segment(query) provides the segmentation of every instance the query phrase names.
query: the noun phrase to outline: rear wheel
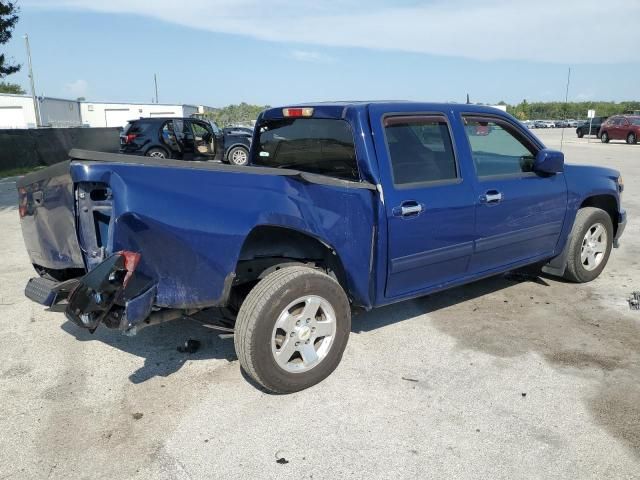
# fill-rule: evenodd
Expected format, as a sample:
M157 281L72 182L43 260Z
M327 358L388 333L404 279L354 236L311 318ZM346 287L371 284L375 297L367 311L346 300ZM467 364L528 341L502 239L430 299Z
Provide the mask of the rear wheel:
M612 248L614 234L612 221L608 213L603 210L592 207L586 207L579 210L573 227L567 260L567 267L565 271L565 278L578 283L583 283L591 281L598 277L606 265Z
M170 156L164 149L160 148L155 148L155 147L148 150L145 155L146 156L154 158L162 158L160 159L170 158Z
M608 133L606 132L602 132L600 139L602 143L608 143L610 139Z
M637 140L635 133L631 132L630 132L627 137L626 140L628 144L636 144Z
M230 164L240 166L246 166L249 162L249 155L247 149L243 147L237 146L239 147L234 147L227 153L227 158Z
M312 386L323 380L334 371L341 359L350 333L351 321L350 306L345 293L337 281L324 273L308 267L296 266L283 268L268 275L253 288L241 306L236 322L234 339L236 351L241 365L248 375L269 391L276 393L292 393Z

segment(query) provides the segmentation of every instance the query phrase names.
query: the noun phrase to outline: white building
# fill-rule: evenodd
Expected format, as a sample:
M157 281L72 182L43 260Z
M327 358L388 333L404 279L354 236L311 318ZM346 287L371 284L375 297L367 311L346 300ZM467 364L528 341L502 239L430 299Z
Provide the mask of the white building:
M199 112L199 107L194 105L150 104L111 103L101 102L81 102L80 107L83 124L90 127L118 127L125 126L128 121L142 117L152 117L156 116L169 117L188 117Z
M206 106L167 104L146 104L91 102L44 97L37 97L41 125L51 127L123 127L129 120L145 117L163 116L172 117L188 117L195 114L202 114L216 110ZM27 95L0 94L0 129L13 128L20 129L37 127L36 114L32 97Z
M37 124L35 110L32 97L25 95L0 94L0 128L35 128ZM37 99L40 111L40 124L44 126L57 127L77 127L82 126L79 101L45 97L40 97Z

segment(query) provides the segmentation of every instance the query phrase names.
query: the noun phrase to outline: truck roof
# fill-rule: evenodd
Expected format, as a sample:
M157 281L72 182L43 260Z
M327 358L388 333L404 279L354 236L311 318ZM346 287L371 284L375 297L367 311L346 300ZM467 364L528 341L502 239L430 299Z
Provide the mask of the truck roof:
M433 102L423 102L400 100L380 100L376 101L341 101L319 102L306 102L302 103L285 105L265 110L262 114L262 119L270 119L283 118L283 108L310 107L314 108L314 117L319 118L343 118L346 109L367 110L371 105L382 106L386 106L391 112L395 109L406 111L408 105L414 106L416 111L454 111L478 113L497 113L505 115L503 111L490 106L459 103Z

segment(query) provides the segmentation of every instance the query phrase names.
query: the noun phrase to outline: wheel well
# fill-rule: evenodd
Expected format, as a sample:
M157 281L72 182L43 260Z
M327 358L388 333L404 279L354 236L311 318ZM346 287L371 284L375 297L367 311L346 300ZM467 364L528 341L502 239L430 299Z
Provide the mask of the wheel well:
M260 226L253 229L244 241L235 271L236 275L232 289L232 302L235 293L240 294L250 288L267 274L289 264L306 265L323 270L334 277L346 290L346 280L344 268L341 261L333 248L314 237L296 230L288 228L271 226Z
M614 229L614 235L617 231L618 225L618 206L615 197L608 195L597 195L585 199L580 206L580 208L589 207L593 207L601 209L607 212L611 218Z

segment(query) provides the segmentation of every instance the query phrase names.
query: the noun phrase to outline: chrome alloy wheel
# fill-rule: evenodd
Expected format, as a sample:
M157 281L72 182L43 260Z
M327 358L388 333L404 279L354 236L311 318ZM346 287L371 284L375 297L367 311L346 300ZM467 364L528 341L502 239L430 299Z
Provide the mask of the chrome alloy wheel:
M274 326L271 343L271 350L277 364L287 372L296 373L306 372L321 363L327 355L333 343L336 333L336 317L334 309L326 299L313 295L309 295L297 299L289 304L280 314Z
M166 155L162 152L157 150L150 153L149 156L155 158L166 158Z
M591 271L597 268L601 263L606 255L607 247L607 232L605 227L601 223L596 223L588 229L583 239L581 249L581 260L584 270Z
M248 156L246 152L242 149L237 149L232 153L231 160L233 164L238 165L243 165L247 162Z

